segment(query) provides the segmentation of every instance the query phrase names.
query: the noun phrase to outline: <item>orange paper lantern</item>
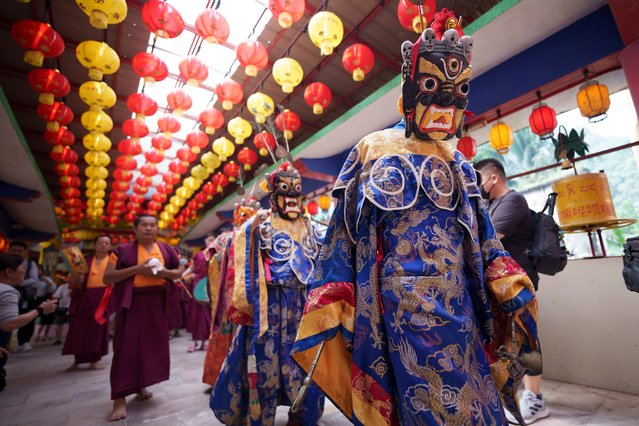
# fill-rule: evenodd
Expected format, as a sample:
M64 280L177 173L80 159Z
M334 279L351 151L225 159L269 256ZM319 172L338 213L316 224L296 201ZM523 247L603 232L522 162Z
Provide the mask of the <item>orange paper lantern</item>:
M247 76L255 77L259 71L265 68L268 63L268 53L263 44L256 40L247 40L238 44L236 48L236 56L241 66L245 67L245 72Z
M230 32L229 24L219 11L212 9L206 9L197 16L195 24L196 33L210 43L222 44L226 42L229 36Z

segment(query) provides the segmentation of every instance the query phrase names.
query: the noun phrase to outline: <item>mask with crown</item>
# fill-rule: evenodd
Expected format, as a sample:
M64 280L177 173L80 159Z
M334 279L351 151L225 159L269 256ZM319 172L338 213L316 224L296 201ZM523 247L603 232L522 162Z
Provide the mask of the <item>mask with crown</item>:
M437 13L431 27L426 29L414 44L406 40L402 45L402 55L403 59L402 74L403 78L401 107L406 123L406 138L414 133L417 138L427 141L437 141L448 140L454 136L461 137L462 123L465 109L468 103L469 83L472 70L470 63L473 44L472 38L464 35L453 12L445 9Z
M273 211L279 213L280 217L289 220L295 220L302 214L302 178L298 171L288 162L284 162L273 172L267 176L267 181L268 189L271 193L270 200Z
M233 214L235 226L239 227L249 219L257 213L261 206L259 202L253 197L246 199L242 199L240 203L236 203L235 206L234 214Z

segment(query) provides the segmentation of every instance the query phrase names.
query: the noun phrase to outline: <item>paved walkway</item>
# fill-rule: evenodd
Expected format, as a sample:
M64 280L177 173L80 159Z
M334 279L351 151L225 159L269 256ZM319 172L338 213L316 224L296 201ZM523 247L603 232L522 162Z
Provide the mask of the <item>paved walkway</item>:
M8 387L0 396L0 424L4 426L15 425L59 426L72 425L114 425L105 421L111 407L108 378L109 370L93 371L84 368L71 372L64 371L72 361L72 357L60 355L61 346L51 346L49 342L38 346L31 352L12 355L7 365ZM171 346L172 363L170 380L151 387L154 396L150 401L129 403L129 419L114 424L166 426L191 425L219 425L208 407L207 385L200 383L204 352L187 353L188 338L182 337L172 341ZM625 394L554 381L544 380L544 395L551 411L551 417L534 424L539 426L584 425L617 425L622 426L639 425L639 396ZM328 402L320 424L333 426L350 425L349 421ZM276 425L286 425L288 407L279 407ZM107 367L111 360L110 356L103 360Z

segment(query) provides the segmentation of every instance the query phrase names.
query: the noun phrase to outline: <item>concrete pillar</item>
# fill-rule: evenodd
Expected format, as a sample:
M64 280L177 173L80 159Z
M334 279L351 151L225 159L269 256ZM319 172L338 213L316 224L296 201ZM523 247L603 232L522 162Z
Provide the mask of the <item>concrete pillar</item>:
M619 59L623 68L628 85L633 101L638 118L639 116L639 39L636 39L625 47L619 54Z

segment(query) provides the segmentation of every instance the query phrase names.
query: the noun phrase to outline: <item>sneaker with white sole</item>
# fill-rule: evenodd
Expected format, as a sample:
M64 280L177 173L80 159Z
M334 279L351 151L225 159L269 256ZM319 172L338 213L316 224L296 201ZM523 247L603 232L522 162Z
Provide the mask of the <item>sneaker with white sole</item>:
M523 418L526 424L529 425L540 419L548 417L550 413L542 397L538 397L535 393L529 390L524 390L519 400L520 410Z

